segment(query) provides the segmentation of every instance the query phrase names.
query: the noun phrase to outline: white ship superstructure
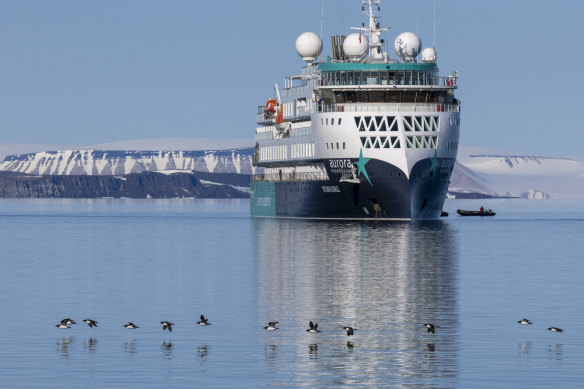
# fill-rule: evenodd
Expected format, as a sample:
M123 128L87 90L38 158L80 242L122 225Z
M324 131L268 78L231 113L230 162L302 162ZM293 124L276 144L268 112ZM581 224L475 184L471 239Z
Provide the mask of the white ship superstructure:
M254 166L265 167L265 174L253 175L251 191L251 211L253 216L355 219L403 219L434 218L440 215L457 153L460 119L460 103L454 96L458 76L455 71L446 77L439 77L434 47L423 50L419 61L421 43L416 34L408 32L396 36L394 48L401 61L394 59L385 50L382 35L386 30L379 25L380 1L364 0L363 11L370 19L349 36L332 36L332 56L325 61L317 62L322 50L322 40L318 35L310 32L301 34L296 42L296 51L307 63L300 75L285 78L282 90L276 84L274 96L258 109Z

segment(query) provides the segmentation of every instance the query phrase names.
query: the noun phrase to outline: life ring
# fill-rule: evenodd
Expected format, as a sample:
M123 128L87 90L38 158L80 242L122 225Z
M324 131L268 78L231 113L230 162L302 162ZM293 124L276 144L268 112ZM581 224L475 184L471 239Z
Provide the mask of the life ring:
M269 99L266 103L265 112L274 113L275 113L275 108L277 105L277 100L273 99Z

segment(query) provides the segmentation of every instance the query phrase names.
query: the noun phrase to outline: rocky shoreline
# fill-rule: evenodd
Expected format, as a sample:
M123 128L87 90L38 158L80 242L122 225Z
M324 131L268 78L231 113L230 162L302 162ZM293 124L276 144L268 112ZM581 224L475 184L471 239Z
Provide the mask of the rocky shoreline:
M146 172L118 175L47 175L37 176L11 172L0 172L0 198L149 198L249 198L249 189L250 175L245 174L182 172L172 174L153 172Z

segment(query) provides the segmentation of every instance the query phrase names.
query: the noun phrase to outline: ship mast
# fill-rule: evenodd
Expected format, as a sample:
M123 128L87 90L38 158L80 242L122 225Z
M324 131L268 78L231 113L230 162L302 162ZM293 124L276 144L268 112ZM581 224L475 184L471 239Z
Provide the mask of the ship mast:
M365 27L364 22L362 27L351 27L351 29L362 31L368 38L369 42L369 50L368 57L378 59L383 58L382 48L383 42L381 35L383 31L386 31L390 28L381 28L378 19L380 19L380 0L362 0L362 12L369 17L369 26ZM375 5L377 9L373 9Z

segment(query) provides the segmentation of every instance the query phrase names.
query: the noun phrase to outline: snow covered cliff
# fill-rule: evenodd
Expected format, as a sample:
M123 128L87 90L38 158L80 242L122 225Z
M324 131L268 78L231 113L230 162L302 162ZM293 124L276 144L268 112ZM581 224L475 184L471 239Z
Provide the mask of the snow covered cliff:
M459 154L457 164L466 167L473 175L478 183L503 197L520 197L532 199L561 198L584 198L584 162L575 159L490 152L481 152L471 148L462 150ZM457 186L452 179L450 190Z
M110 150L68 150L52 151L15 155L8 155L0 165L0 171L7 171L38 175L119 175L135 173L146 171L181 170L217 173L253 174L254 170L252 163L254 148L242 148L240 149L192 151L132 151Z

